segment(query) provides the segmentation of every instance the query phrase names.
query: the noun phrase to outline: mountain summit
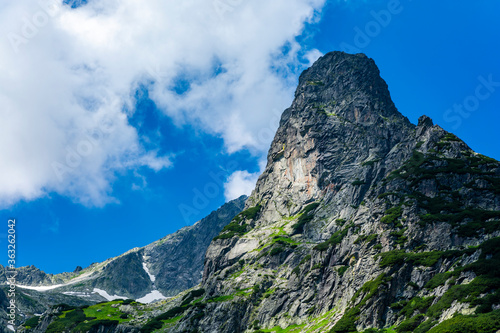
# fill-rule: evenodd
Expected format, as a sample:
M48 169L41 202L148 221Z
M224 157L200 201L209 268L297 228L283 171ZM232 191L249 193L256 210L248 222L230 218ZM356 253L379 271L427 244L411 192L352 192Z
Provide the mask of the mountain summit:
M494 264L497 253L491 246L498 243L500 221L499 162L473 152L462 140L433 124L430 118L422 115L417 126L411 124L396 108L373 60L361 54L356 55L334 52L324 56L301 75L293 104L284 112L268 156L268 164L246 204L247 209L259 209L254 218L233 221L246 230L227 239L216 239L208 249L203 286L207 292L206 298L235 295L233 302L207 303L206 314L196 325L201 332L209 332L219 325L222 312L227 319L219 332L244 332L255 326L268 329L298 326L297 332L348 332L402 325L400 332L418 330L424 332L457 313L472 314L480 304L482 312L491 312L494 301L478 297L497 290L493 272L484 272L481 268ZM192 327L183 319L177 326L183 329ZM251 290L250 295L237 297L239 290ZM476 296L466 299L472 291Z
M268 155L267 165L245 207L213 240L207 250L201 286L182 293L176 298L151 306L148 316L132 304L127 309L135 319L121 324L114 332L129 330L173 332L381 332L384 327L399 332L449 332L456 328L473 327L469 332L494 332L500 328L500 237L500 162L474 152L459 138L435 125L430 118L422 115L417 126L410 123L394 106L387 86L373 60L364 55L333 52L322 57L301 75L293 104L284 112Z

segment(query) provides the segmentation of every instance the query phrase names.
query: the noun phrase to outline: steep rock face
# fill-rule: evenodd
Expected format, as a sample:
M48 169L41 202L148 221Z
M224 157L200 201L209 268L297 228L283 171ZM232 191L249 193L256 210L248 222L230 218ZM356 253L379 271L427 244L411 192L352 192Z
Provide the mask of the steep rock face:
M259 202L263 207L262 213L254 224L263 226L274 223L286 216L292 216L300 212L304 205L327 196L329 201L336 201L336 207L346 210L347 215L356 210L350 207L360 205L371 182L376 182L383 178L387 171L395 168L392 164L400 162L407 156L397 156L398 161L384 159L394 147L415 132L415 126L399 113L392 102L386 83L380 78L378 69L373 60L361 54L352 56L335 52L326 55L300 76L299 83L292 106L284 112L276 135L268 155L268 164L264 172L260 177L255 190L247 204L247 208ZM363 186L348 186L356 180L364 182ZM210 261L213 256L209 255L206 276L210 274ZM318 232L315 236L318 241L322 235ZM365 167L377 163L377 168ZM398 149L396 154L401 155L405 153ZM219 260L221 256L216 256L214 260ZM248 242L244 239L239 242Z
M208 247L202 286L206 292L202 302L184 311L185 316L166 330L173 332L196 330L203 332L253 332L259 328L287 327L293 332L344 332L401 325L400 331L426 331L456 312L471 314L477 305L483 306L483 312L491 312L500 303L494 294L486 300L481 299L497 289L496 270L486 271L482 268L499 263L497 250L500 222L500 162L473 152L462 140L438 127L426 116L421 117L416 127L397 111L373 61L365 56L335 52L325 55L301 75L294 102L283 114L280 125L269 152L267 166L245 208ZM467 300L467 293L475 296Z
M251 199L268 203L266 211L273 210L273 205L277 213L268 217L271 222L285 213L291 215L298 212L300 204L315 200L326 193L337 192L341 186L357 178L370 181L383 175L376 174L379 170L366 170L361 164L378 160L387 155L392 148L413 132L413 125L397 111L391 100L386 83L380 78L378 69L372 60L363 55L349 56L339 53L331 53L326 55L311 68L305 71L300 77L295 99L291 107L284 112L280 125L268 155L268 165L256 187ZM382 173L386 170L379 168Z
M165 296L174 296L180 292L193 287L201 281L206 250L214 237L218 235L223 228L243 209L247 196L241 196L241 197L227 203L192 226L184 228L175 233L149 245L144 248L144 262L149 268L150 273L156 278L154 283L158 290L162 292Z

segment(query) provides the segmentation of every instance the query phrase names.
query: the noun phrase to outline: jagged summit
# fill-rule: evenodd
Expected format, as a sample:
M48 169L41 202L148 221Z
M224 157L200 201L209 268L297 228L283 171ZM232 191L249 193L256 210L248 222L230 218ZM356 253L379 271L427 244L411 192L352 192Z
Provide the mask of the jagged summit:
M309 68L300 75L298 87L295 94L295 99L290 110L306 110L305 106L313 107L315 106L336 114L351 122L368 123L377 123L380 117L390 118L395 117L405 119L409 123L407 119L399 113L392 101L387 84L380 76L380 72L373 59L369 58L363 54L352 55L342 52L331 52L321 57ZM283 118L289 115L286 111Z
M302 73L294 100L290 108L284 111L278 130L269 150L267 168L258 182L254 195L256 200L272 201L279 211L285 211L293 207L290 202L304 202L316 200L326 192L332 193L353 179L376 179L384 176L385 166L382 162L377 174L364 168L363 164L383 160L396 145L414 136L416 127L400 114L392 102L388 88L373 60L362 54L352 55L341 52L331 52L316 61L312 67ZM279 218L277 213L272 219ZM272 198L273 194L278 194L276 198ZM276 187L281 191L273 191Z
M387 86L373 60L365 56L333 52L324 56L301 75L294 102L284 113L268 154L268 164L246 204L247 211L259 212L233 222L233 231L223 231L208 249L203 282L207 298L235 294L240 290L254 289L248 297L236 297L233 303L207 304L206 314L195 326L202 332L208 332L219 325L223 313L231 313L221 332L252 332L252 323L256 321L265 329L289 329L295 332L352 332L403 324L399 332L419 331L424 332L457 312L468 314L469 305L452 307L455 290L467 290L466 284L477 275L482 276L475 282L490 278L490 272L480 272L479 251L495 252L490 247L500 234L500 162L473 152L463 141L434 124L428 116L421 116L417 127L401 115L392 102ZM434 289L453 276L461 276L464 285L454 288ZM406 304L422 303L422 307L415 314L416 309L399 310ZM194 327L183 320L172 332ZM494 290L494 282L477 289ZM479 246L476 251L466 251L470 245ZM399 301L402 307L390 307ZM454 270L462 265L468 268Z

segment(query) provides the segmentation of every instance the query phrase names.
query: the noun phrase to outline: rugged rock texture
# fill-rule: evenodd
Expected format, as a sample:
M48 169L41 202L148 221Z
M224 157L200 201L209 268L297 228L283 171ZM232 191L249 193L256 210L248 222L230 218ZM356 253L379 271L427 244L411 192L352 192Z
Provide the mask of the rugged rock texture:
M70 278L74 277L74 273L64 273L55 275L46 273L32 265L28 266L17 268L17 274L16 278L18 282L25 285L36 286L47 285L60 284L65 282ZM7 268L1 265L0 266L0 281L5 281L7 278L6 274Z
M184 228L175 233L145 247L144 250L144 262L149 266L150 273L156 277L155 286L166 296L174 296L180 292L197 285L201 280L206 250L212 240L243 208L247 197L243 196L228 203L223 206L192 226Z
M234 218L211 243L207 251L201 285L174 298L138 311L136 303L129 310L135 317L126 324L140 329L144 332L209 332L228 333L251 332L380 332L382 328L394 328L398 332L450 332L469 327L469 332L496 332L500 327L500 162L473 152L461 139L437 126L427 116L422 116L416 127L399 113L391 100L388 89L373 61L365 56L335 52L327 54L301 75L293 105L283 113L278 131L269 151L268 163L243 211Z
M244 210L208 248L202 287L206 292L202 301L184 311L184 316L175 325L163 328L169 332L253 332L259 329L288 328L288 332L343 332L397 326L399 332L426 331L456 313L470 314L476 310L499 319L498 311L490 312L500 305L498 269L484 269L499 264L497 249L500 221L500 165L498 161L475 153L457 137L434 125L429 117L422 116L417 127L398 112L373 60L361 54L355 55L336 52L325 55L301 75L293 104L284 112L276 135L269 152L267 166ZM449 320L441 325L451 325Z

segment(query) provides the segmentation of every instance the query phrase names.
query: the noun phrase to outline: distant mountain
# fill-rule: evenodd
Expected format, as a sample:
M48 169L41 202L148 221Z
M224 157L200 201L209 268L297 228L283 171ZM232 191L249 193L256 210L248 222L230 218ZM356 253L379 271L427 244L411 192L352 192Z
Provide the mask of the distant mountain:
M147 303L173 296L196 285L201 281L206 250L212 240L243 208L247 197L243 196L226 204L193 225L185 227L176 232L142 248L135 248L117 257L109 259L101 263L96 263L82 270L78 269L71 273L64 273L55 275L47 274L33 266L17 268L18 299L30 298L32 302L21 307L27 315L44 312L51 305L62 303L78 306L116 299L135 299ZM0 265L0 278L5 281L5 268ZM0 291L0 302L6 303L6 295Z

